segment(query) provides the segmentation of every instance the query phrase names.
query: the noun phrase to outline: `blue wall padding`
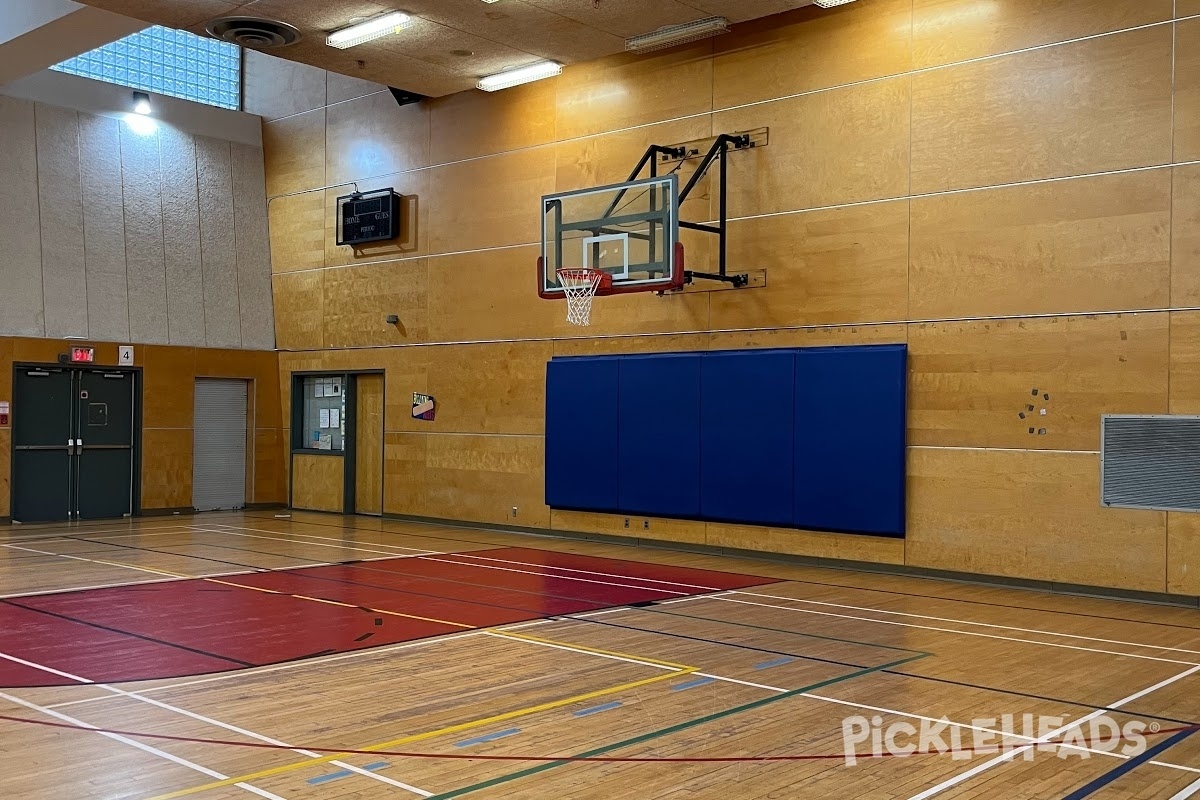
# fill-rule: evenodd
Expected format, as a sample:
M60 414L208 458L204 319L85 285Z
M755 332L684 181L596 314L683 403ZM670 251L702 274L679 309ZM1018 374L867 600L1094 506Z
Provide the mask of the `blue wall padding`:
M546 500L551 507L903 537L905 528L906 345L779 349L552 359L547 369Z
M619 503L621 511L641 515L698 518L700 514L700 422L702 353L625 356L620 359L618 401L620 409L617 432L619 475Z
M701 388L701 495L702 517L709 520L782 526L790 526L793 522L795 485L793 475L794 445L793 428L796 357L793 350L715 352L704 355Z
M618 370L621 360L617 357L551 359L547 366L546 451L546 500L548 505L559 508L616 512L620 510L618 499L618 456L616 432L618 427Z
M795 527L802 528L902 536L905 529L905 469L906 347L902 345L800 349L796 353L795 432Z

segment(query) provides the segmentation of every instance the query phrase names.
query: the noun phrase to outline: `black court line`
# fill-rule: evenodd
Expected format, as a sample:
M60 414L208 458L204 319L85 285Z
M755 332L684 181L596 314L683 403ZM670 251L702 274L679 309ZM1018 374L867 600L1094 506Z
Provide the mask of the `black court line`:
M955 681L947 679L881 669L882 673L915 679L958 686L1030 699L1060 703L1085 708L1139 716L1190 725L1199 723L1194 721L1177 719L1152 713L1135 712L1128 708L1114 709L1104 704L1071 700ZM305 574L306 570L298 569L287 573L323 581L445 600L470 603L476 605L530 613L527 609L476 600L464 601L459 598L376 585L352 580L310 575ZM780 651L759 650L774 655L783 655L802 660L816 661L857 668L866 668L861 665ZM625 627L588 617L565 615L541 617L553 621L569 621L618 627ZM348 561L334 563L329 566L353 566L364 571L384 573L391 575L404 574L367 566L375 562ZM445 583L481 588L495 588L490 585L457 580L430 575L420 577ZM533 592L516 589L505 589L523 594L584 602L582 598ZM716 645L753 650L759 649L713 639L699 639ZM649 629L631 628L643 632L675 638L695 638ZM122 545L128 549L171 555L172 553L129 545ZM696 619L723 624L742 624L718 618L692 617ZM684 616L669 612L664 612L653 606L636 610L674 616ZM802 631L780 631L803 637L812 636ZM867 642L859 642L862 646L879 647L891 647ZM237 562L217 561L232 566L248 566ZM610 608L623 608L628 606L611 606ZM782 579L774 582L787 582ZM1035 645L1040 643L1028 642Z

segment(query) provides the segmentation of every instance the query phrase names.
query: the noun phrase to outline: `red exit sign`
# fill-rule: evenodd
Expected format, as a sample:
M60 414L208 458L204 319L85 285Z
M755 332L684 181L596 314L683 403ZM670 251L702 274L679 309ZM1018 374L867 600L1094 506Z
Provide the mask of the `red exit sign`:
M95 349L92 347L71 347L70 360L73 363L94 363L95 359Z

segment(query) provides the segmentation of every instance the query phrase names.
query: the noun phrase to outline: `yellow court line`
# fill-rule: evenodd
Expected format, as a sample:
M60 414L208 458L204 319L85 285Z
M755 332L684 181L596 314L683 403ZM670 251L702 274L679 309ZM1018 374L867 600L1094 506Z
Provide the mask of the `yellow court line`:
M374 752L468 730L589 700L697 672L700 667L686 667L678 670L607 688L467 722L360 748L357 750ZM304 761L275 767L153 797L149 800L171 800L226 786L255 781L293 771L323 764L353 755L349 753L335 753ZM553 642L559 646L574 647L565 643Z

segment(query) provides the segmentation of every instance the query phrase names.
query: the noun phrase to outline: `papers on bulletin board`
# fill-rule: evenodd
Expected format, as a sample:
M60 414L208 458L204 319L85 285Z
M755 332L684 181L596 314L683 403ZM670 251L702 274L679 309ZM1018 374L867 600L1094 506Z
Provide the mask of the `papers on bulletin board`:
M319 410L319 428L323 429L327 429L331 427L330 410L323 408Z
M329 409L328 416L328 428L340 428L340 414L339 409L333 408L335 409Z
M323 450L332 450L332 434L321 434L318 444L318 449Z

